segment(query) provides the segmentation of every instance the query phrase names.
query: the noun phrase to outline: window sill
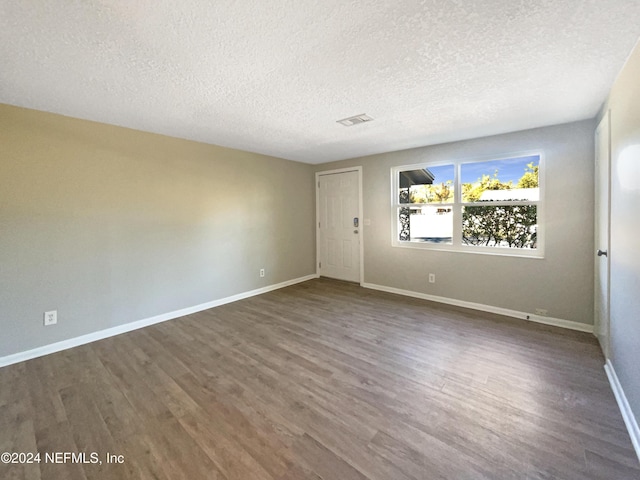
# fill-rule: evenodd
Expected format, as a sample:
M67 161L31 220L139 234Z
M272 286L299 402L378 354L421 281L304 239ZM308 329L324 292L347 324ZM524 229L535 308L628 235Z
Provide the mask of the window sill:
M524 251L520 250L516 251L507 250L506 248L484 247L458 247L451 245L443 245L415 242L408 242L392 241L392 247L443 252L469 254L485 255L505 257L509 257L544 260L544 252L536 250L530 250Z

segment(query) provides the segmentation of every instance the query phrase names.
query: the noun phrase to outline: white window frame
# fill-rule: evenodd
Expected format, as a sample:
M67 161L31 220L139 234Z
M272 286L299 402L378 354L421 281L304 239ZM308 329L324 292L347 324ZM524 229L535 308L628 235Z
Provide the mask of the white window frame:
M545 160L543 151L527 151L500 155L425 162L409 165L391 167L391 234L392 246L402 248L413 248L430 250L531 258L544 258L545 235ZM480 205L484 206L515 205L536 205L537 223L537 244L535 249L466 245L462 244L462 207L478 205L478 203L462 203L462 195L460 177L461 166L464 164L503 160L529 156L539 156L539 173L538 177L539 201L483 201ZM402 207L423 207L427 204L414 204L400 203L399 194L399 172L404 171L443 166L454 165L454 199L453 203L435 204L430 205L451 206L453 213L453 231L452 244L445 244L399 240L399 226L398 209Z

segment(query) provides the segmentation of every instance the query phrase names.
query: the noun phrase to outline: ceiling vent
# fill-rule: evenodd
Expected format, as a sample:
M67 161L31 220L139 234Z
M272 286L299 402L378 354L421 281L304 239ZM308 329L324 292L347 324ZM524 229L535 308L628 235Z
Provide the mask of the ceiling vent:
M362 123L368 122L373 120L374 119L365 114L361 114L359 115L358 115L339 120L336 122L346 126L351 126Z

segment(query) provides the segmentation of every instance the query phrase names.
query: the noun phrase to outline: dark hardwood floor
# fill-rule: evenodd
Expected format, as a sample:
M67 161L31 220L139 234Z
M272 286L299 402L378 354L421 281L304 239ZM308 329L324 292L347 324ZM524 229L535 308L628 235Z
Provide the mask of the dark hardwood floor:
M640 467L603 369L604 360L594 336L380 292L337 281L318 279L66 351L0 369L0 452L41 452L40 464L0 464L1 479L214 479L269 480L550 479L640 479ZM64 452L85 452L87 464L63 458ZM119 455L123 463L106 463L106 454ZM94 451L101 463L92 464Z

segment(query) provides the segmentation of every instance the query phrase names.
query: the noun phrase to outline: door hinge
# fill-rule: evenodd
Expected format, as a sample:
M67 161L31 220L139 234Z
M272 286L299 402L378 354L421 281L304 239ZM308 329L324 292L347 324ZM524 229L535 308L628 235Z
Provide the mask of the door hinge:
M317 186L318 184L318 188L320 188L320 183L319 180Z
M321 268L321 262L319 262L319 268Z

